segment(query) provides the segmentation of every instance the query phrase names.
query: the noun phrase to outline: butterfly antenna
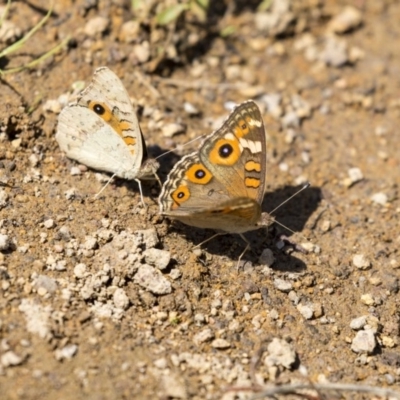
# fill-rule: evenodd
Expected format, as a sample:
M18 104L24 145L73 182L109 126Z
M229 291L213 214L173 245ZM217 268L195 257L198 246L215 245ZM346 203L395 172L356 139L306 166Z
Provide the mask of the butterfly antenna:
M117 174L113 174L107 182L102 188L94 197L94 199L97 199L98 197L111 182L116 175Z
M308 181L304 186L283 202L273 210L270 212L264 214L267 214L269 218L271 218L271 214L275 212L278 209L300 193L304 190L308 188L310 185L310 183ZM285 225L281 223L274 218L273 221L275 223L279 225L293 234L297 234L298 233L294 231ZM309 242L309 239L305 237L306 236L300 234L305 240Z
M170 150L156 157L155 159L157 159L170 153L173 152L179 148L182 147L186 146L193 142L205 137L206 136L208 135L204 134L189 141Z
M304 186L287 199L284 201L274 209L268 213L270 214L274 213L277 210L282 206L285 204L300 193L304 190L308 188L310 185L310 183L308 181Z

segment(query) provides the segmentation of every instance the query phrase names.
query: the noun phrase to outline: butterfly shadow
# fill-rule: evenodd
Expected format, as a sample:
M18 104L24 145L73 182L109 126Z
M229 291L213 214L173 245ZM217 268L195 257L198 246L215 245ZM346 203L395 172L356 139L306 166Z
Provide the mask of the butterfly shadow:
M297 195L286 204L273 213L274 219L283 225L287 226L291 231L276 223L271 226L248 232L244 234L250 245L250 249L243 255L241 264L245 266L253 264L260 265L259 257L264 249L271 249L275 259L272 269L288 272L300 272L306 270L306 264L296 256L295 246L287 241L283 249L276 246L282 242L282 234L289 240L294 232L301 232L310 216L318 206L321 200L322 194L320 189L316 187L310 187ZM228 257L233 261L238 260L247 244L236 234L222 234L200 246L211 254ZM302 186L288 186L266 194L262 204L262 212L271 212L291 196L300 190ZM205 241L216 233L212 230L205 230L194 228L178 222L174 221L174 230L183 235L196 246ZM304 242L305 238L298 241Z

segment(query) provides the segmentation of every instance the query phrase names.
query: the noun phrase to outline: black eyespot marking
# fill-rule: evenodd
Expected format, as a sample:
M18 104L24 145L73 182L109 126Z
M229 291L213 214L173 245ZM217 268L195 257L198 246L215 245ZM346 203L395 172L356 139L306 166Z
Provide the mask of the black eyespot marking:
M233 151L233 147L229 144L224 144L219 148L218 153L221 158L227 158L231 155Z
M203 169L197 169L195 172L195 176L197 179L201 179L205 177L206 173Z
M177 198L180 199L184 198L185 197L185 193L184 192L181 192L177 193Z
M99 115L103 115L105 113L105 109L102 105L98 104L95 104L93 107L94 112Z
M213 189L209 190L210 191L206 194L210 197L214 194L215 191L216 190Z
M247 128L247 124L245 123L243 123L241 127L242 130L246 130Z

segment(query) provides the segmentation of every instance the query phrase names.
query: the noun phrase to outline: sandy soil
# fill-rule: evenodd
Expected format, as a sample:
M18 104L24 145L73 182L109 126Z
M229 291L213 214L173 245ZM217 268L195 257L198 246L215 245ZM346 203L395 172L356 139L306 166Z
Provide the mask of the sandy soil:
M287 7L283 1L264 12L257 11L258 2L217 2L201 17L192 9L164 28L154 22L163 5L133 12L129 1L56 2L53 16L19 53L0 60L3 69L29 62L70 35L67 47L34 70L4 76L1 81L0 136L0 383L1 399L219 399L250 398L265 385L296 383L353 383L400 391L399 315L400 239L400 168L398 123L400 115L400 4L395 1L332 1L304 0ZM199 249L193 247L213 235L212 231L193 229L158 216L157 197L160 189L156 183L143 185L148 210L142 208L136 183L117 179L94 202L93 197L108 178L65 158L54 138L58 113L77 89L90 82L94 69L105 64L120 76L134 102L150 152L154 155L176 149L161 159L160 177L165 179L173 163L199 145L179 146L216 128L228 113L228 105L252 98L260 105L269 135L267 189L262 210L270 212L309 180L311 187L280 208L274 218L296 233L277 226L247 234L252 246L238 272L235 264L245 245L237 235L219 236ZM46 14L47 1L13 2L8 20L24 34ZM164 270L150 265L155 281L142 286L136 276L155 249L171 260ZM310 250L306 255L277 239L283 233ZM311 398L338 398L331 392L313 392ZM372 394L345 393L344 398L374 398ZM178 133L169 138L171 124L179 124ZM190 114L184 102L190 103L199 112ZM163 286L164 294L157 293L156 282ZM272 266L265 260L273 255Z

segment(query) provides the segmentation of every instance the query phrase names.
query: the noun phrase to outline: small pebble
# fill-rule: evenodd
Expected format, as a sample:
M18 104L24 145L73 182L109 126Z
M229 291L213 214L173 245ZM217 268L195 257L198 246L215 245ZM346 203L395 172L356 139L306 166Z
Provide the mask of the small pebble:
M211 344L212 347L218 349L226 349L231 347L230 343L227 340L219 338L214 340L213 341Z
M144 264L139 267L137 272L134 277L134 281L141 286L147 290L155 294L168 294L172 292L171 284L161 273L159 270L146 264Z
M54 227L55 227L55 223L53 219L46 219L48 220L44 221L44 227L48 229L50 229Z
M149 248L151 249L146 249L143 254L144 254L145 259L146 263L147 263L161 270L164 270L168 265L170 261L171 257L171 255L169 251L157 249L155 248Z
M176 123L171 123L163 126L162 130L162 134L163 136L168 138L181 133L184 133L186 129L182 124Z
M70 170L70 174L73 176L77 176L82 174L82 172L80 168L76 166L73 166Z
M71 344L67 345L61 349L57 349L55 352L55 356L56 360L61 361L65 359L70 359L76 354L78 350L78 346L74 344Z
M87 36L92 37L94 37L105 32L107 29L109 25L109 20L106 18L100 16L96 16L96 17L91 18L86 24L84 28L84 32Z
M42 108L44 111L49 112L56 114L58 114L61 112L62 108L62 106L58 100L53 99L49 99L43 104Z
M292 289L292 283L288 281L278 278L277 277L274 281L274 285L278 290L283 292L285 293L289 293Z
M371 267L371 263L366 257L364 254L357 254L353 256L352 262L355 267L361 270L365 270L370 268Z
M135 236L137 236L139 241L145 245L147 249L150 248L154 247L158 244L159 240L155 229L148 229L146 230L139 230L135 232Z
M15 42L22 34L21 29L15 24L11 21L5 19L1 21L0 28L0 43L5 44L11 44ZM5 11L4 7L1 7L0 14L1 12L1 16L5 18Z
M163 396L167 399L185 399L189 398L187 391L186 381L184 380L182 375L174 374L166 374L162 376Z
M39 289L45 290L45 293L54 293L57 289L57 284L55 280L55 279L45 275L38 275L35 280L34 282L34 286L38 289L38 294L40 294Z
M388 336L382 334L380 338L383 346L388 348L392 348L396 346L396 341L392 338Z
M177 268L174 268L170 271L169 276L172 278L170 279L176 280L180 278L182 276L182 272Z
M17 355L15 352L11 351L8 351L3 354L2 355L0 359L2 366L7 367L11 366L15 366L19 365L23 362L23 358Z
M214 335L213 331L209 328L206 328L194 335L193 340L196 345L198 345L200 344L211 340L214 339Z
M140 22L135 20L129 20L122 25L121 28L119 35L119 40L122 42L127 43L131 43L135 42L138 38L139 33L140 29Z
M161 358L159 359L154 361L154 365L159 369L166 369L168 367L168 363L166 358Z
M329 22L328 27L328 31L332 31L336 33L345 33L352 30L356 28L361 25L362 19L362 15L360 11L356 8L352 6L346 6L342 11Z
M353 338L351 346L351 350L357 353L364 353L371 354L374 350L376 346L376 339L374 334L372 330L361 330L363 331L358 331L355 337Z
M306 305L298 304L297 307L297 309L304 318L308 320L313 318L314 312L313 307L310 305Z
M75 198L76 193L76 189L75 188L71 188L64 192L65 197L67 200L71 200Z
M350 187L354 184L362 180L363 180L364 177L361 170L360 169L355 167L356 168L350 168L348 171L348 178L344 179L343 183L345 187Z
M9 250L10 246L11 246L11 242L8 235L2 234L0 234L0 251L5 251Z
M372 295L368 293L361 296L361 302L366 305L370 306L375 305L375 301Z
M379 192L377 193L376 193L371 196L371 200L375 203L382 206L386 206L388 200L388 196L385 193Z
M124 310L128 308L130 301L124 290L121 288L117 288L114 293L113 296L113 300L115 307L119 308Z
M358 317L351 320L350 324L350 328L354 330L359 330L363 328L366 324L367 320L367 317L365 316L360 316L362 317Z
M185 112L190 115L198 115L199 113L199 111L193 104L186 101L185 103L184 101L183 107Z
M275 259L273 253L271 249L268 248L263 250L258 260L261 265L264 265L268 267L271 267L275 261Z
M87 250L94 250L98 248L98 243L96 239L94 237L88 236L85 241L83 245L83 247Z
M276 366L282 366L288 369L295 363L296 359L296 353L290 344L284 340L279 338L273 338L271 342L267 347L268 354L264 360L264 365L269 367Z
M84 264L82 263L78 263L74 268L74 274L76 278L80 279L84 278L87 274L87 266Z
M326 39L325 46L319 55L320 60L324 62L325 64L330 65L334 67L340 67L348 62L347 48L347 44L344 40L340 39L333 35L329 35Z

